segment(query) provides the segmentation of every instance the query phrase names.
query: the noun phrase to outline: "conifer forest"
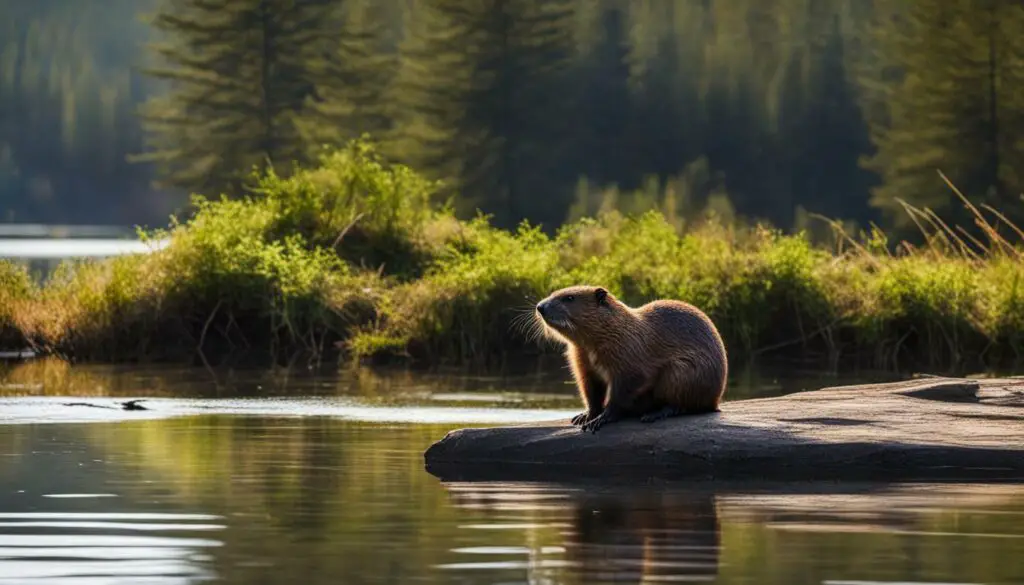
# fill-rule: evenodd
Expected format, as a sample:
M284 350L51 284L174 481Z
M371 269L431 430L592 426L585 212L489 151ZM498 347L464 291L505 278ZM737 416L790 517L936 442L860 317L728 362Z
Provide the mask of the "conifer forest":
M189 193L236 196L250 191L252 171L270 168L283 176L316 162L321 150L367 134L385 156L444 184L438 195L466 219L483 211L497 227L513 228L525 219L547 230L613 206L625 212L656 208L681 221L710 210L743 221L761 221L786 229L807 227L815 214L865 227L873 223L898 233L916 231L908 206L932 209L944 222L963 222L968 213L939 170L975 204L997 209L1015 223L1024 217L1024 2L1009 0L0 0L0 221L82 223L165 224L167 215L187 209Z

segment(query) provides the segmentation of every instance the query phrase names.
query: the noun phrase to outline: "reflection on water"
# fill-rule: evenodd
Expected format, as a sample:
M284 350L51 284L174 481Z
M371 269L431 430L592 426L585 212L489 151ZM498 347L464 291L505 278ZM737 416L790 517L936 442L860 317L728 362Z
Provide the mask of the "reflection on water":
M578 406L575 389L563 360L556 357L538 367L503 375L470 375L463 371L420 372L401 369L356 368L340 372L327 366L320 369L286 368L268 369L242 368L209 370L199 367L118 365L73 365L57 358L49 358L7 362L0 360L0 396L190 397L199 398L309 396L351 396L381 404L400 406L425 403L476 404L483 401L555 406L561 408L567 400ZM900 380L900 375L887 372L858 372L841 376L789 367L762 368L733 368L725 400L733 400L780 395L833 385Z
M1024 583L1024 489L1010 485L932 486L821 485L764 486L700 483L650 484L640 477L631 485L589 485L441 483L423 471L422 451L449 428L443 425L375 424L320 416L285 418L221 414L117 423L30 425L0 425L0 583L93 585L101 583L354 584L414 583L555 584L691 582L808 584L831 583Z
M189 512L176 505L162 506L111 492L106 472L109 462L95 456L84 438L75 434L19 433L32 427L7 426L0 431L0 585L29 583L118 584L155 582L172 584L199 583L214 578L209 550L222 546L219 533L225 529L224 519L216 514Z
M188 583L209 580L214 576L206 566L210 558L204 550L222 545L219 540L168 536L158 537L128 535L131 531L190 532L224 528L219 525L191 524L194 515L159 514L160 523L149 522L155 519L152 514L25 513L21 514L0 514L0 530L10 531L0 536L0 583L19 583L49 581L84 583L138 583L140 578L159 578L162 583Z
M187 584L211 582L231 584L558 584L687 582L808 584L885 583L1024 583L1024 488L1010 485L919 486L655 484L642 477L629 484L440 483L423 470L423 450L453 427L551 417L578 409L578 399L561 369L512 378L359 370L340 373L244 370L211 372L201 369L74 367L53 359L0 366L0 421L47 422L51 424L0 424L0 585ZM794 377L779 380L745 373L735 379L730 398L771 395L841 382ZM152 397L150 411L61 407L72 394L80 401L109 406L118 397Z
M654 581L714 581L719 571L721 533L714 493L693 490L656 492L634 489L605 494L595 494L586 489L569 491L564 487L514 484L466 485L447 485L456 506L464 510L486 510L498 521L463 525L462 530L516 530L545 527L558 529L559 546L508 548L481 546L459 548L449 551L464 557L463 561L440 564L438 568L479 574L479 582L486 582L488 572L499 569L525 569L549 582L614 583L638 583ZM543 523L516 523L531 512L544 511L547 518ZM562 575L548 570L555 568L563 569Z

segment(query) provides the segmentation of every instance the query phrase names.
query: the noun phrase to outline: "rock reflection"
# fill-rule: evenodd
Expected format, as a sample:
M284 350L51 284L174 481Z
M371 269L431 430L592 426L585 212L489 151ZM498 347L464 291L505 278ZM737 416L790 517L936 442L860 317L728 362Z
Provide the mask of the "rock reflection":
M527 569L529 583L622 583L715 581L718 574L721 534L715 493L698 491L616 490L592 492L587 489L531 484L474 484L452 483L446 485L456 507L468 510L486 510L492 522L463 525L463 528L517 529L526 531L528 543L522 549L485 551L493 558L497 555L520 557L516 560L502 560L483 563L470 561L445 564L441 568L462 570ZM469 549L457 549L452 552L464 555L483 552ZM554 537L543 538L553 530Z

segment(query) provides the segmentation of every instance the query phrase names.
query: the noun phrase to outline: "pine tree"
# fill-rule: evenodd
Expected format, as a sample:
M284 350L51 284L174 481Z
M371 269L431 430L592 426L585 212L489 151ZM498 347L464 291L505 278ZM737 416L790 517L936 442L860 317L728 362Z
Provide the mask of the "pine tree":
M388 88L393 79L397 61L397 54L388 44L391 35L386 8L379 0L344 0L343 22L336 47L316 62L314 72L317 80L315 96L311 96L307 109L299 123L303 139L314 150L323 145L337 146L366 133L377 139L383 138L389 130L390 118L386 100Z
M0 213L25 221L138 221L146 200L148 168L126 164L125 155L141 146L140 130L136 115L140 77L131 68L137 46L147 30L136 18L136 10L145 7L149 0L111 0L102 4L59 1L23 2L0 0L0 162L6 176L0 189Z
M295 161L303 162L306 150L296 125L296 118L314 89L316 60L337 30L335 0L165 0L151 24L168 38L154 49L167 65L149 69L151 76L166 82L169 91L147 103L143 113L150 151L136 159L156 162L160 184L209 194L239 194L250 171L270 166L286 175Z
M495 215L497 225L512 226L525 217L552 226L562 221L571 195L571 177L566 177L566 121L572 104L566 93L573 38L573 0L421 0L417 5L408 37L401 46L402 62L392 93L396 111L401 114L389 151L400 160L450 184L453 193L457 192L464 213L477 207Z
M628 11L620 3L604 0L584 3L588 12L586 28L581 36L581 48L575 64L577 90L584 98L574 110L574 151L579 159L574 164L588 179L603 183L621 183L629 180L630 149L626 143L629 132L630 113L633 107L630 86L628 27Z
M912 219L899 203L898 198L919 207L927 207L954 222L966 220L954 194L936 173L940 170L976 204L985 202L1018 220L1024 215L1018 196L1024 186L1020 175L1024 160L1024 144L1015 130L1024 118L1024 40L1024 5L1008 0L913 0L877 23L872 34L880 55L875 61L876 69L864 80L872 92L868 97L875 155L865 161L865 167L878 173L883 183L873 191L871 204L883 210L897 227L912 227Z
M463 113L461 109L472 82L472 71L466 63L466 57L451 41L452 27L443 13L433 5L434 0L412 0L404 6L403 19L404 35L398 46L399 63L394 80L389 89L387 100L392 113L392 130L385 135L384 152L431 178L445 180L446 187L438 193L446 198L454 195L462 168L462 151L456 137ZM465 213L472 205L463 194L456 203L459 210ZM451 100L441 93L445 87L449 89ZM444 79L443 87L438 79Z
M706 40L700 35L705 15L705 8L691 3L664 3L646 0L630 6L631 42L628 53L633 110L629 115L631 133L627 136L628 150L634 154L631 161L633 185L648 174L667 176L682 170L683 166L699 157L705 145L703 134L706 124L706 113L703 109L702 83L704 61L697 56Z
M793 204L780 211L791 213L793 206L834 218L844 217L864 225L877 219L865 203L867 194L874 183L874 176L859 165L858 159L871 150L868 132L857 100L858 96L849 71L848 41L842 35L839 16L834 14L831 32L821 45L814 45L816 56L808 80L804 82L799 105L791 115L785 138L786 167L792 179Z

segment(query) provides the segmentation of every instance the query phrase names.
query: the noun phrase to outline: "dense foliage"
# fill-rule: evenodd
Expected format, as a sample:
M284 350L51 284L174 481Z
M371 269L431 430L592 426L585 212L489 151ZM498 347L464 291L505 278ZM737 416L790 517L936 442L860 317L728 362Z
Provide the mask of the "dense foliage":
M720 327L733 360L782 355L838 362L844 359L886 367L923 363L931 367L1012 361L1024 327L1024 265L1021 248L997 234L999 219L978 210L978 225L988 236L983 253L976 252L949 231L930 231L925 247L892 246L880 231L837 239L833 250L815 246L802 234L786 235L772 228L737 228L711 212L698 222L673 224L658 210L627 216L613 210L572 222L552 236L525 222L513 232L493 227L486 216L463 222L449 208L432 204L440 186L406 167L384 163L368 142L356 141L340 150L327 152L318 166L283 177L270 170L251 178L258 192L248 198L195 199L196 215L144 236L167 245L148 254L65 266L40 289L20 270L6 265L0 273L0 307L18 307L0 315L1 338L9 341L26 338L39 349L94 359L130 360L235 355L285 358L298 352L324 356L335 347L354 357L411 357L429 363L491 363L553 347L540 343L531 318L533 304L556 287L583 282L603 284L632 306L660 296L687 300L706 310Z

